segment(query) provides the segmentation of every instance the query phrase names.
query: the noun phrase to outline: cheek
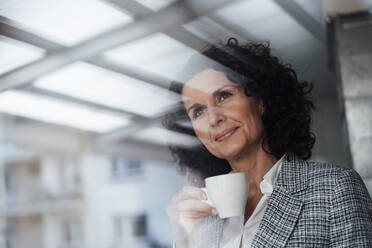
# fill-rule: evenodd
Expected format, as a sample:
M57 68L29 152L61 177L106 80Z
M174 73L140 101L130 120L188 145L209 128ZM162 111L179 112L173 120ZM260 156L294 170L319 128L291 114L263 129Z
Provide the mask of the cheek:
M194 131L197 136L199 139L208 150L210 152L213 154L215 154L215 149L213 145L210 140L210 134L208 129L207 126L200 123L197 124L193 123L193 125Z
M196 123L194 121L193 126L193 128L195 133L200 140L204 143L209 137L209 132L207 127L201 123L200 122Z
M242 124L247 136L251 137L256 135L260 135L263 129L261 116L258 110L258 104L257 106L254 104L250 102L242 102L241 104L233 106L229 109L231 114L230 117L237 122L239 122Z
M258 115L252 115L246 117L246 123L245 128L249 130L247 131L253 135L258 135L260 136L263 131L263 124L260 116Z

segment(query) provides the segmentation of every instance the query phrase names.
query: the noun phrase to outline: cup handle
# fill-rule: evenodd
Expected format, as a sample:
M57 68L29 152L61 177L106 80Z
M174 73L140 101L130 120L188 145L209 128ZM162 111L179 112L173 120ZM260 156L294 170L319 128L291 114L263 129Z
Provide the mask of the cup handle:
M211 201L206 188L205 187L201 188L200 189L204 191L207 196L207 199L205 200L200 200L203 202L208 204L213 207L215 207L215 206Z

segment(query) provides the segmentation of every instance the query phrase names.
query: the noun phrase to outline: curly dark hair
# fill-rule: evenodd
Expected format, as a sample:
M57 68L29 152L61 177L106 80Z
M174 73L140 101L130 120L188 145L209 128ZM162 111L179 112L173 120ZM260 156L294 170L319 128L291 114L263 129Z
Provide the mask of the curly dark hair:
M244 85L246 95L255 97L262 100L265 110L262 116L262 120L264 128L264 137L262 145L265 151L279 159L286 153L292 153L305 160L311 156L311 150L315 142L315 136L310 130L312 112L315 108L310 95L313 87L312 83L298 80L297 75L291 65L280 62L278 58L272 55L269 43L251 43L239 45L235 38L230 38L226 44L214 45L204 50L201 54L242 76L239 82L224 70L227 76L232 82ZM187 167L195 169L204 177L228 173L232 169L226 160L215 157L201 144L192 148L187 148L175 146L169 146L173 156L181 167ZM181 100L178 110L168 114L163 120L163 125L170 130L196 136L191 126L191 122ZM183 83L172 82L170 90L182 94Z

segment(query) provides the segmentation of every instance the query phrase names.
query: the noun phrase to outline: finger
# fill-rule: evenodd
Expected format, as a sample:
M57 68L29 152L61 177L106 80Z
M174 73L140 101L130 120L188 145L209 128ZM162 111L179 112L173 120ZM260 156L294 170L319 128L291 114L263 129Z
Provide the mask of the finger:
M194 220L199 219L207 217L211 215L216 215L217 213L215 209L214 208L211 212L207 212L191 211L181 211L183 212L172 210L168 211L168 214L171 220L174 221L179 222L181 218L196 219Z
M202 200L206 200L207 198L207 196L204 191L197 187L191 186L184 186L178 195L178 200L183 200L192 198Z
M192 211L190 211L180 212L181 216L187 217L190 218L202 218L207 217L212 215L213 216L217 215L217 210L215 208L211 208L211 210L206 212Z
M185 212L180 215L179 214L179 218L184 217L184 218L193 219L195 220L207 217L211 215L211 213L194 212Z
M198 211L192 211L194 210L186 211L178 211L175 209L169 209L167 212L167 213L171 219L177 219L181 216L189 218L197 218L206 217L210 215L213 215L213 210L211 211L202 211L204 212Z
M169 206L166 210L168 214L178 214L181 212L189 212L187 211L202 212L211 213L211 212L214 208L210 205L206 203L196 199L187 199L189 200L180 201L174 204L169 205Z
M214 208L210 205L206 203L196 199L189 199L180 202L176 205L177 207L177 211L180 212L186 212L190 211L199 212L211 213Z

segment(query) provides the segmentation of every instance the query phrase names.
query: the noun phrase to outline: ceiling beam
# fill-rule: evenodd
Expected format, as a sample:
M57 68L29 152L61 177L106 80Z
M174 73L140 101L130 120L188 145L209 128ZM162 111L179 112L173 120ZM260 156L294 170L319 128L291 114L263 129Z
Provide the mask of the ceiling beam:
M109 70L113 71L120 74L131 77L144 82L166 89L168 89L170 83L169 79L167 79L159 75L146 71L134 66L126 64L127 65L119 64L109 60L105 57L97 55L84 60L84 62ZM34 46L45 50L50 53L60 50L67 49L67 47L50 40L45 39L30 32L24 29L17 23L7 18L0 16L0 34L5 36Z
M0 16L0 34L7 37L26 43L45 50L48 52L53 52L59 50L67 48L63 46L52 41L45 39L25 30L25 28L21 27L21 25L14 21L2 16Z
M289 15L299 24L310 33L323 44L325 43L325 31L321 24L312 16L293 0L274 0L275 3L280 7Z
M155 33L164 31L187 22L199 16L207 13L232 1L224 0L206 0L201 2L196 0L190 0L188 1L176 2L163 9L135 22L117 28L89 40L67 48L49 54L38 60L7 73L0 77L0 92L13 88L27 85L37 78L76 61L85 59L115 47L119 46Z
M212 43L196 35L181 26L177 26L163 33L167 35L189 47L190 47L197 51L202 51ZM155 12L153 10L136 1L132 0L128 0L124 1L120 0L108 0L108 2L119 8L127 14L132 16L135 19L140 19ZM205 15L216 23L225 28L230 32L242 38L246 41L253 41L258 40L246 30L242 27L236 24L231 23L226 20L218 15L212 12Z
M181 26L177 26L163 32L163 33L174 39L191 48L197 51L201 51L210 45L210 43L204 40L190 32ZM149 15L156 13L156 12L140 3L136 1L132 0L128 0L124 1L120 0L109 0L107 1L127 14L132 16L134 20L139 20L144 18Z
M47 53L49 53L63 49L67 48L52 41L40 37L20 28L18 24L4 17L0 17L0 34L5 36L34 46L46 50ZM133 112L127 111L117 108L115 108L89 101L52 91L39 88L34 86L29 85L20 89L23 91L31 92L38 95L46 96L58 99L65 101L76 103L85 106L92 107L106 113L124 116L134 121L139 120L143 120L147 118L143 116ZM137 73L131 71L127 68L123 68L115 64L101 60L96 57L92 59L88 59L88 63L123 74L128 76L132 76ZM124 71L126 72L128 71L132 73L124 73ZM141 80L144 76L141 74Z
M56 92L29 85L21 88L21 90L44 96L46 96L95 108L103 112L129 117L133 122L140 122L140 125L135 124L131 127L123 127L115 130L93 139L95 144L98 144L103 141L116 140L122 137L128 137L143 128L150 126L154 123L158 123L162 118L158 118L150 119L147 117L131 112L116 108L111 107ZM48 52L54 52L62 49L66 49L66 47L55 42L43 38L21 28L19 24L11 20L4 17L0 17L0 34L5 36L45 50ZM93 58L89 58L84 61L90 64L122 74L151 84L165 88L168 88L169 80L155 74L130 65L120 65L98 56L94 56ZM114 135L120 135L117 137Z

